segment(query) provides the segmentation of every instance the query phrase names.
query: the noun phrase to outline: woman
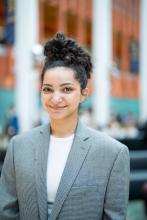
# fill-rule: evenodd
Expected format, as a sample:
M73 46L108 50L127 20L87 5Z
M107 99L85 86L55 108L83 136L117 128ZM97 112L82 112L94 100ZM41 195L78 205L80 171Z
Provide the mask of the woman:
M47 42L44 49L45 61L41 77L41 98L44 109L49 113L51 124L35 128L24 134L16 136L11 140L4 163L0 183L0 219L3 220L19 219L24 220L56 220L115 220L124 220L126 215L129 187L129 157L127 148L123 145L111 138L97 131L87 127L80 122L78 118L79 105L88 95L87 83L92 69L91 59L88 53L73 40L65 37L63 34L58 33L55 37Z

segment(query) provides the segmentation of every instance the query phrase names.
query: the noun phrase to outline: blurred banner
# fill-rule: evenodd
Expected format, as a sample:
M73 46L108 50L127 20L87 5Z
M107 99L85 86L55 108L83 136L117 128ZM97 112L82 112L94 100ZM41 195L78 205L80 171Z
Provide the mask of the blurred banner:
M139 42L135 41L131 41L129 46L130 60L130 72L135 73L139 73Z
M15 4L14 0L4 0L5 14L5 19L6 23L5 30L5 43L8 44L13 44L14 42L14 31L15 15Z

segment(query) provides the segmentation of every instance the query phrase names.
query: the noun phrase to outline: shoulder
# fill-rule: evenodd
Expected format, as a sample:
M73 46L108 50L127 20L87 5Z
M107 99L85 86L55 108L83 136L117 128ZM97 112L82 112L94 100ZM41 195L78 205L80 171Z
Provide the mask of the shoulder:
M30 146L34 146L39 143L40 137L41 139L41 134L47 132L49 132L49 125L44 125L40 126L33 128L30 130L26 132L24 132L13 137L10 141L9 145L13 147L11 148L20 149L25 148L25 149L29 148L28 149L32 147Z
M89 151L88 158L90 162L88 163L93 164L95 164L95 166L99 167L102 172L105 172L110 171L114 164L118 167L120 166L129 167L129 152L127 147L126 146L115 139L111 137L105 133L89 127L85 126L84 126L82 130L84 131L82 132L87 134L85 135L90 138L85 139L89 145L90 146ZM86 143L85 141L84 145Z
M31 138L36 136L37 138L38 134L39 134L43 132L44 130L48 129L49 125L43 125L41 126L40 126L33 128L28 131L24 132L13 137L12 140L18 141L25 140L23 139L28 140Z
M87 129L90 139L91 137L91 141L94 148L101 149L106 152L112 154L114 153L115 154L119 153L121 151L127 151L128 153L128 147L121 143L117 140L111 137L107 134L101 131L99 131L95 129L88 127L85 128Z

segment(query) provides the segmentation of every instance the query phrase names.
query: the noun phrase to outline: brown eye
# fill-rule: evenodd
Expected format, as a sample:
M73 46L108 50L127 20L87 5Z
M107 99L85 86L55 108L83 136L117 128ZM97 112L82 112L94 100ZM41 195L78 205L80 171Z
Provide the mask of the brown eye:
M68 93L72 92L74 90L70 87L65 87L63 90L63 92Z
M51 91L53 90L48 87L43 87L42 90L43 93L47 94L53 92Z

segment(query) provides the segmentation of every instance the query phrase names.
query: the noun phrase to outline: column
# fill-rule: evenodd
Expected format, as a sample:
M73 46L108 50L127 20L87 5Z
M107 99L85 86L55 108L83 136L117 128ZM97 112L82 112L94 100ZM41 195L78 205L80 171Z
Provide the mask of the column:
M140 11L140 121L147 121L147 101L146 97L147 91L147 84L146 86L147 80L147 44L147 30L146 26L147 16L147 1L145 0L141 0Z
M35 45L37 44L38 40L38 1L34 0L26 0L24 1L16 0L16 6L15 39L15 61L16 83L16 107L19 119L20 127L20 132L30 129L32 127L37 105L36 96L36 76L34 67L33 52L32 52Z
M94 70L93 74L94 80L94 90L93 94L94 102L93 100L94 120L97 125L101 127L106 125L109 121L110 117L110 108L109 104L110 100L110 72L112 56L111 54L112 52L112 25L111 27L112 20L111 15L112 11L111 4L111 0L107 0L103 1L99 0L93 0L93 11L92 32L92 50L94 66Z
M58 2L59 6L58 4L59 9L59 13L58 17L59 15L58 20L58 30L59 32L63 32L66 33L67 31L67 24L66 19L67 5L67 0L61 0Z
M86 15L85 7L86 5L85 0L81 0L78 2L77 9L78 11L77 16L78 16L77 23L77 41L84 45L85 44L86 32L86 28L84 23L85 21L85 13Z

